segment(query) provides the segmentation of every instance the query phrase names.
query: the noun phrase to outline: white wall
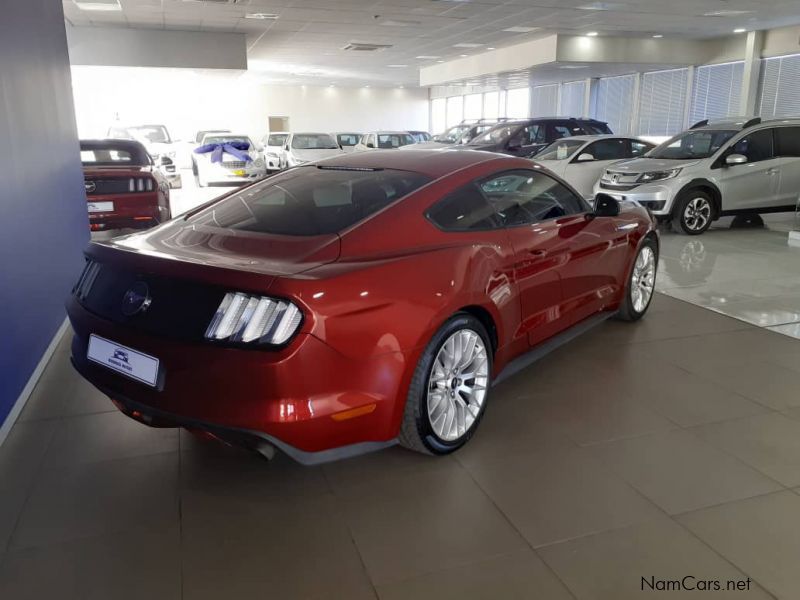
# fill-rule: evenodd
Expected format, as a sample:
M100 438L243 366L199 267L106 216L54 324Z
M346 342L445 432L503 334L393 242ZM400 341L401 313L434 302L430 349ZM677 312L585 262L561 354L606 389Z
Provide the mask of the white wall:
M167 125L173 137L186 140L201 129L225 128L259 138L268 130L268 116L288 116L292 130L327 131L386 129L429 129L428 90L418 88L359 88L271 85L260 82L247 73L204 71L181 69L142 69L132 68L73 66L73 86L79 135L83 138L104 137L110 124L117 118L124 123L158 123Z

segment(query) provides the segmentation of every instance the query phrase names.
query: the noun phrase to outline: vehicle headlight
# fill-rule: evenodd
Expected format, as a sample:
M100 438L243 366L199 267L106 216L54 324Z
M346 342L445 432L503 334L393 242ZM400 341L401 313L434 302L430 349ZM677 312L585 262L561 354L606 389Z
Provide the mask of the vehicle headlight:
M664 180L676 177L681 172L680 168L663 171L658 171L642 173L638 178L638 182L643 183Z
M285 343L297 332L302 320L302 314L296 306L289 301L229 291L225 296L211 321L204 337L209 340L244 343L280 345Z

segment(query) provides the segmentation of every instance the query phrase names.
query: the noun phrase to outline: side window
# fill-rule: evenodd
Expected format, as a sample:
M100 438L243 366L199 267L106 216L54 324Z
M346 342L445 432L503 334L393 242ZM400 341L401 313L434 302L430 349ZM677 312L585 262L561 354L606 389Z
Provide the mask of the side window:
M525 225L585 212L587 209L582 201L569 189L551 177L540 172L520 170L503 173L483 181L480 185L481 189L505 226Z
M800 127L780 127L776 129L776 150L775 155L785 157L800 157Z
M630 157L638 157L643 155L647 152L653 148L653 146L642 142L632 140L630 144Z
M562 125L552 125L553 136L553 140L555 140L567 137L571 137L573 134L569 127Z
M757 162L767 160L774 157L773 144L773 129L765 129L753 133L743 138L734 144L732 148L732 153L741 154L747 157L749 163Z
M441 229L448 231L459 231L482 230L499 228L501 224L493 208L479 190L476 185L471 183L455 191L438 202L428 210L427 215L430 220Z
M545 131L543 125L528 125L516 133L510 140L509 145L514 146L525 146L545 142Z
M622 139L607 139L595 142L588 146L583 152L592 155L596 161L617 160L628 158L628 144L626 140Z

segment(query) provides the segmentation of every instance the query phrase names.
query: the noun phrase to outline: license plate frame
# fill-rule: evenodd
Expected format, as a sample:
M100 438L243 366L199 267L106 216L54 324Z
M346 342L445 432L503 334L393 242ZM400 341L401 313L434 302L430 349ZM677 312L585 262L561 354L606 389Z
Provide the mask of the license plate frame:
M90 334L89 343L87 347L87 359L108 369L135 381L146 384L151 387L157 387L160 365L160 360L155 357L105 338L95 334Z
M110 212L114 211L114 201L103 201L93 202L91 201L87 203L88 211L89 213Z

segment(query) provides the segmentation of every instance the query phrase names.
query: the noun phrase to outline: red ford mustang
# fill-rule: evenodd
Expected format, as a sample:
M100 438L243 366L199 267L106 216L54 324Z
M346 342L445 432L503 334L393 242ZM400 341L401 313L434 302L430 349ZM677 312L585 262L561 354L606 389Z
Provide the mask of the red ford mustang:
M109 139L105 140L81 140L80 145L91 231L125 228L149 228L171 218L168 181L154 165L144 146L140 143L132 140Z
M659 247L653 220L644 208L599 195L593 209L563 181L528 160L474 151L415 150L350 154L294 169L239 190L150 231L90 246L87 265L67 305L75 334L72 350L74 366L128 415L151 426L180 426L271 455L276 447L305 464L329 460L398 443L425 453L446 454L464 445L478 426L494 383L596 322L613 315L632 322L645 314L653 293Z

